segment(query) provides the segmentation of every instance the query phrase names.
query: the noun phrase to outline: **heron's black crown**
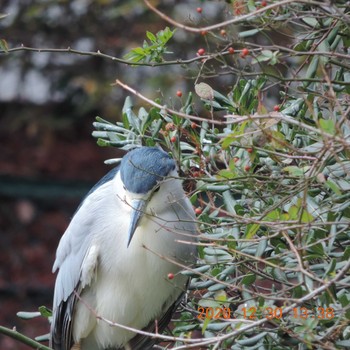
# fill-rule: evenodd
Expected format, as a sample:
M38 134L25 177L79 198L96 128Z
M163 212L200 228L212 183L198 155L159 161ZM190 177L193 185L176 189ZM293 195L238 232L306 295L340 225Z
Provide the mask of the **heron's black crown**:
M152 147L140 147L142 148L137 148L131 151L124 156L121 162L120 168L121 178L127 190L134 193L145 194L154 188L158 182L168 175L171 171L175 169L175 162L168 154L158 148Z

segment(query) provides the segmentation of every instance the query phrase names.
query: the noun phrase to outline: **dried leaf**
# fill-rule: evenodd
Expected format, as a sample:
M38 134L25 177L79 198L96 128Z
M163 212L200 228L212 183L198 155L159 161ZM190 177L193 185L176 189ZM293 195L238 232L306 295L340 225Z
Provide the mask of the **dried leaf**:
M200 83L195 85L195 91L200 98L208 100L213 100L214 98L214 92L213 90L208 84L204 83Z

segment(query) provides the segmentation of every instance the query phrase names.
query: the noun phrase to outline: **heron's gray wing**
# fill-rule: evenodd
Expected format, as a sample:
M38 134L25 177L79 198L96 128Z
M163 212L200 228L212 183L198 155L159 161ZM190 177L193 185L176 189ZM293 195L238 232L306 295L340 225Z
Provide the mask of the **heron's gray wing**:
M53 349L66 350L70 349L72 344L72 327L75 305L79 294L84 287L90 284L97 263L98 249L94 243L96 231L96 215L101 209L101 204L104 200L112 195L110 187L111 181L114 177L119 167L117 167L112 170L89 192L76 212L70 224L61 239L57 250L55 262L53 268L53 272L59 269L55 285L53 308L53 317L51 327L50 345Z
M72 343L72 326L73 322L75 305L77 301L77 296L85 286L89 285L97 264L97 254L93 254L95 259L91 258L91 253L94 249L93 241L94 237L93 223L91 222L93 214L88 202L85 202L75 215L60 242L57 252L56 259L53 270L59 269L56 280L55 286L53 306L53 317L51 325L51 347L56 350L70 350ZM91 219L86 219L88 215Z

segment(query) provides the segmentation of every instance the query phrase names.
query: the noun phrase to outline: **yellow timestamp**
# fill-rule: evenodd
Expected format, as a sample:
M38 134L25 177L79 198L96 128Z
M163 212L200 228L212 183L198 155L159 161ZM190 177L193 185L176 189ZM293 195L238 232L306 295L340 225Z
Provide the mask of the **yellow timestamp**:
M197 318L202 320L206 319L217 319L221 318L226 319L231 319L242 318L251 320L255 320L259 318L266 318L267 320L276 319L282 319L283 315L283 307L267 307L262 309L254 307L244 307L240 309L240 312L234 311L227 307L203 307L199 306L198 309L198 313ZM305 307L298 308L294 308L287 314L296 319L333 319L335 316L334 309L330 307L325 308L323 307L319 307L315 309L309 309Z

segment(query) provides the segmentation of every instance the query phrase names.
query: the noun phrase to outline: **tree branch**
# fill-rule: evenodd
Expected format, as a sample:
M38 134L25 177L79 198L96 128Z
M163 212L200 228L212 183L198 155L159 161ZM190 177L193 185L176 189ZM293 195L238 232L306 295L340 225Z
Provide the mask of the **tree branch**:
M156 62L134 62L127 60L122 59L111 55L105 54L98 50L96 51L84 51L73 49L69 47L65 49L47 48L39 48L23 46L7 49L6 51L0 49L0 54L3 54L20 51L26 51L42 53L64 53L75 54L85 56L99 57L108 59L113 61L131 66L147 66L154 67L159 66L178 65L189 64L198 61L200 61L204 58L210 58L213 56L205 55L185 60L179 59L170 61Z
M190 26L185 25L176 21L159 10L154 6L147 0L143 0L147 7L148 7L160 17L167 22L177 27L187 31L195 33L199 33L203 31L210 31L215 29L219 29L231 24L237 24L245 21L262 13L275 8L278 7L290 4L301 3L301 4L314 5L319 7L322 3L314 1L302 0L292 1L294 0L286 0L274 3L270 5L263 7L245 15L237 16L232 19L225 21L212 25L198 28Z
M9 337L29 346L34 349L41 350L52 350L51 348L44 345L22 334L18 332L14 329L10 329L6 327L2 326L0 326L0 333L7 335Z
M184 118L201 122L206 122L218 125L222 125L227 124L229 123L225 121L214 120L200 117L183 113L172 109L167 107L165 106L167 105L161 105L146 97L140 93L124 83L117 79L114 85L118 85L130 92L144 101L155 107L165 111L168 113L176 115Z

